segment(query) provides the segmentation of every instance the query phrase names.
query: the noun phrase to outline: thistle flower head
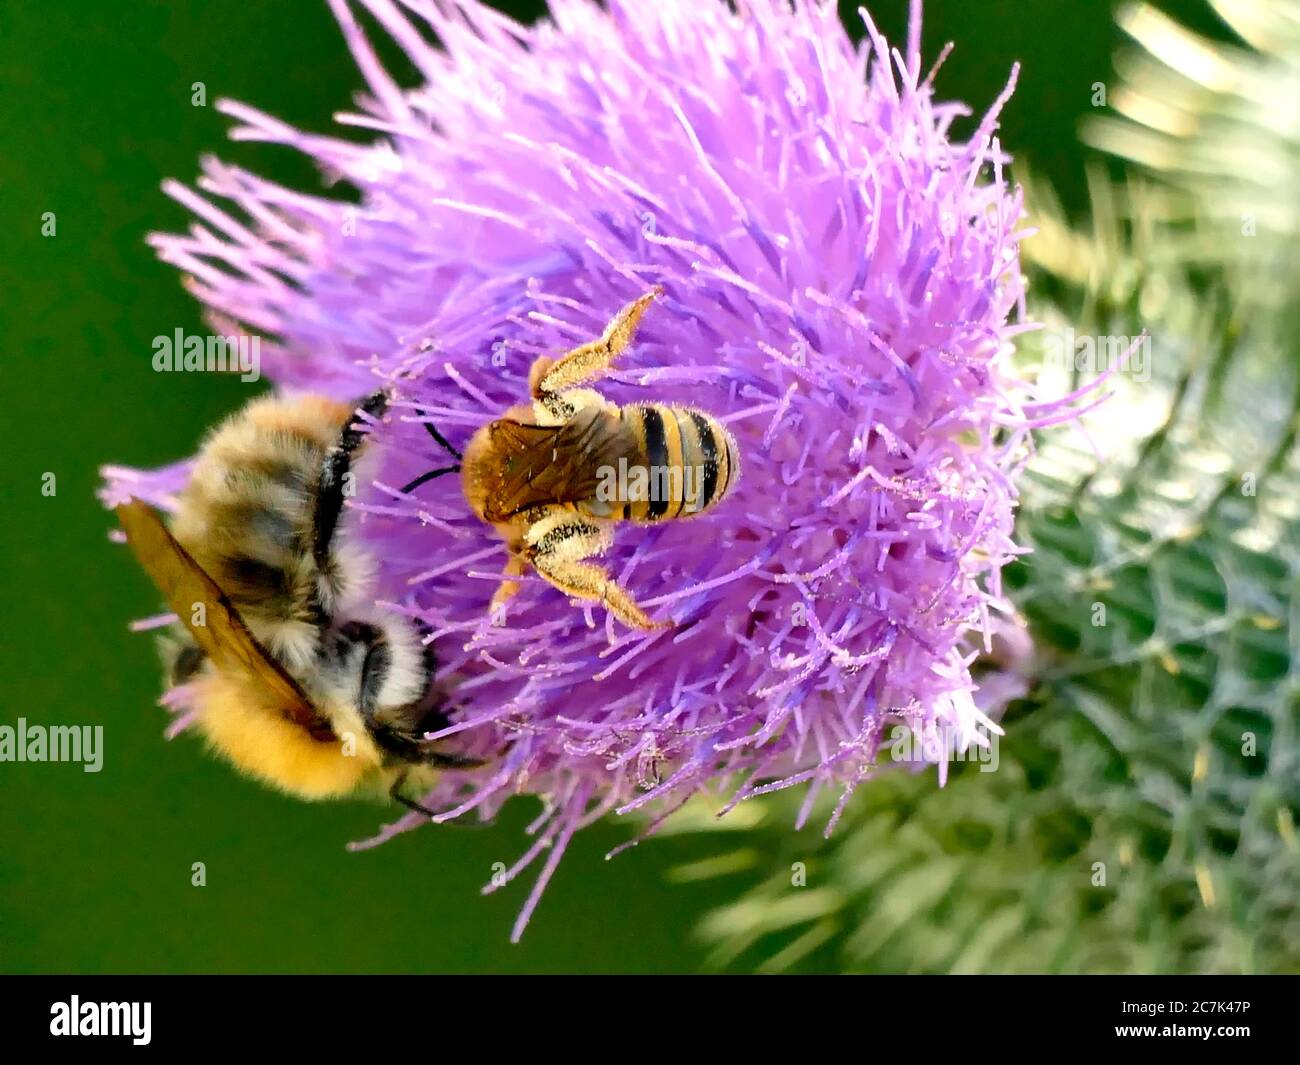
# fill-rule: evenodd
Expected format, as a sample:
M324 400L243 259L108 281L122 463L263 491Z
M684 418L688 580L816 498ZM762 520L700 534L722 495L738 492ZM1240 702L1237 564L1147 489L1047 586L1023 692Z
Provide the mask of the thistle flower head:
M976 706L968 664L1002 604L997 573L1012 553L1013 465L1035 421L1002 368L1022 294L1017 247L1020 198L1004 183L995 122L1006 95L958 141L949 130L966 108L936 101L919 55L919 2L904 51L892 50L870 22L855 46L830 4L695 1L555 0L549 21L527 29L476 3L364 1L374 21L404 49L425 82L405 91L384 72L351 5L330 0L370 91L356 112L337 116L361 138L305 134L240 103L223 102L237 138L292 145L361 193L359 206L289 190L209 159L198 190L166 185L199 218L188 234L153 238L214 316L263 335L263 371L279 386L352 399L386 385L396 398L371 439L380 466L348 517L381 559L380 600L427 625L456 706L448 746L490 759L481 770L448 773L427 801L448 817L491 816L512 793L545 797L534 844L507 876L548 855L518 932L574 831L605 813L649 806L660 818L704 788L732 801L793 783L852 790L870 771L887 722L971 740L990 722ZM623 525L603 563L669 631L637 632L529 577L497 626L487 607L506 560L501 540L471 514L453 477L431 482L407 497L395 487L446 460L419 422L430 418L455 445L526 396L530 363L593 337L619 307L657 285L664 290L602 391L612 402L677 402L708 410L735 434L745 475L726 501L706 516L647 528ZM185 476L183 465L156 475L118 473L105 495L136 494L165 505ZM412 814L381 831L382 840L423 820Z

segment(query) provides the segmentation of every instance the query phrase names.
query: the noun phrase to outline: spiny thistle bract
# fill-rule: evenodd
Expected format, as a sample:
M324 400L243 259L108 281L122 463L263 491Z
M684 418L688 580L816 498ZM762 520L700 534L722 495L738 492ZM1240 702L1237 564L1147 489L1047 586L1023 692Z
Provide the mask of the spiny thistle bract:
M382 560L380 600L430 626L442 678L456 687L452 746L491 760L481 771L449 773L425 802L451 816L491 816L512 793L544 797L535 843L499 883L550 852L515 931L519 934L574 830L605 813L650 807L662 818L703 788L740 800L761 788L801 783L848 792L868 773L886 720L968 744L994 727L974 703L969 661L1004 609L998 571L1012 555L1013 474L1032 426L1059 416L1053 405L1030 405L1003 366L1023 303L1018 251L1021 198L1004 182L995 125L1012 85L962 142L948 134L963 105L937 102L919 54L920 4L914 3L906 49L891 49L870 22L855 46L830 4L683 0L650 4L562 0L532 29L476 3L364 3L426 81L405 91L384 72L351 5L330 1L370 91L357 113L337 117L373 140L305 134L238 102L219 105L237 123L232 136L293 146L360 192L360 206L289 190L209 159L198 189L165 185L198 219L188 234L152 238L219 325L263 334L263 371L278 386L352 400L383 386L396 398L370 441L384 456L382 473L353 502L349 519ZM498 626L487 606L507 557L492 530L472 518L453 480L435 481L407 497L393 487L444 461L419 423L427 416L456 444L525 395L530 363L596 335L615 309L657 285L664 289L604 393L617 403L651 400L695 405L720 417L738 439L744 478L712 515L647 529L622 526L605 564L668 631L638 633L530 578ZM136 495L166 508L186 475L184 464L155 474L113 472L107 501ZM383 829L378 841L423 822L414 813Z
M1093 174L1091 219L1072 230L1048 191L1025 181L1035 235L1023 244L1035 314L1047 329L1022 345L1026 362L1046 361L1043 341L1070 329L1080 339L1151 333L1142 365L1112 379L1116 394L1093 427L1106 461L1057 433L1043 443L1025 473L1016 535L1033 553L1007 571L1007 585L1034 638L1034 660L1021 666L1027 695L1006 712L996 773L966 765L941 792L904 773L876 782L870 804L856 804L830 844L820 849L778 828L787 809L747 811L771 826L680 875L755 869L766 878L705 922L715 964L882 972L1295 972L1300 965L1300 512L1300 347L1295 312L1300 284L1300 156L1291 91L1300 70L1300 3L1222 3L1214 7L1253 49L1200 39L1146 4L1124 5L1119 20L1145 50L1125 55L1125 77L1111 91L1115 114L1089 120L1085 136L1148 171L1118 184ZM791 888L793 861L804 862L807 887ZM710 819L683 817L673 829L703 828Z

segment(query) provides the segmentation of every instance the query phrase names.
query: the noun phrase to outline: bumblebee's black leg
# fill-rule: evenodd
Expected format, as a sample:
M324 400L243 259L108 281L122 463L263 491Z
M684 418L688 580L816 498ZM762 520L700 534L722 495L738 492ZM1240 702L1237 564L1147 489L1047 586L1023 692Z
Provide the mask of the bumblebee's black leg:
M412 733L420 738L418 742L418 759L428 765L442 769L468 769L481 767L486 764L483 760L466 756L441 752L430 748L427 741L422 740L425 734L441 731L451 724L448 714L441 706L436 706L426 712L420 720L412 729Z
M395 781L389 791L390 798L414 812L422 813L431 819L435 817L434 812L415 800L411 799L403 794L400 790L406 781L406 774L402 773Z
M482 760L434 752L429 752L425 758L427 764L440 768L451 769L463 769L480 767L485 764ZM406 796L401 790L407 780L407 773L402 773L395 781L389 791L390 798L412 811L421 813L432 819L437 815L421 803Z
M338 524L348 487L347 478L354 454L368 435L360 431L358 419L349 419L338 440L326 455L318 481L313 524L313 553L317 566L323 571L327 568L330 545ZM377 419L384 413L388 402L388 392L381 390L371 395L360 404L360 410Z
M445 729L450 723L446 713L438 707L430 708L412 705L405 707L387 709L377 714L371 709L362 708L370 734L378 746L397 760L410 764L424 764L435 768L448 770L477 768L485 764L481 759L436 751L431 742L424 739L426 734Z
M443 769L470 769L483 767L487 763L480 759L464 756L433 751L424 754L424 762L433 767Z

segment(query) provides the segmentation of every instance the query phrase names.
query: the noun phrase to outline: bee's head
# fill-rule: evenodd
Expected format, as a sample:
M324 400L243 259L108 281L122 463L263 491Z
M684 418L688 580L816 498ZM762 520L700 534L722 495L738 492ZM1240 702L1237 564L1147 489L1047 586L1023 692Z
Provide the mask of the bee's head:
M420 703L426 696L432 680L432 656L413 624L401 618L380 616L352 619L339 623L325 634L322 652L334 692L357 709L366 721L396 709Z
M345 622L330 632L323 654L333 654L334 717L336 722L358 719L386 764L461 769L483 765L479 758L435 749L424 736L448 726L447 706L434 683L435 662L433 652L413 623L392 616Z

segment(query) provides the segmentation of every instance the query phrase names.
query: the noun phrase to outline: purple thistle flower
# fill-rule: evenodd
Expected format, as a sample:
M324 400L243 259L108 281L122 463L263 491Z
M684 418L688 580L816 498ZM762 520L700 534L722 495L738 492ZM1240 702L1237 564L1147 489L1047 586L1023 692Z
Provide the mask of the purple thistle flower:
M547 855L514 934L519 936L574 831L605 814L652 806L656 824L701 789L741 798L806 782L809 802L826 786L848 795L869 773L889 722L970 739L995 726L975 704L969 663L1004 611L999 569L1013 554L1014 471L1034 425L1055 418L1052 405L1024 405L1004 366L1013 334L1025 330L1018 251L1021 198L1004 183L995 123L1011 85L963 143L948 134L964 106L937 102L919 64L920 4L914 1L906 53L890 49L867 17L864 43L854 47L831 6L748 0L736 14L717 0L554 1L551 22L526 28L477 3L364 1L426 81L406 92L385 74L346 0L329 0L371 93L341 124L366 130L365 142L303 133L240 103L222 102L237 139L290 144L363 193L360 206L291 191L209 158L197 192L170 181L164 188L198 216L189 233L151 238L217 320L265 335L262 369L278 386L351 400L386 384L397 398L370 444L383 456L381 474L353 502L350 518L382 559L381 601L431 627L441 676L455 684L452 748L492 759L482 770L448 773L426 802L452 817L491 817L512 793L544 796L534 844L503 880ZM658 284L664 288L612 378L597 385L613 402L683 402L716 414L737 438L745 476L709 516L647 528L622 525L604 565L670 631L635 632L530 576L497 627L487 607L507 558L499 538L473 516L452 477L403 496L394 487L445 461L419 422L426 416L456 445L526 395L529 364L595 336L619 307ZM166 508L187 474L184 463L153 473L108 470L108 503L136 495ZM366 847L422 823L414 813L384 828Z

